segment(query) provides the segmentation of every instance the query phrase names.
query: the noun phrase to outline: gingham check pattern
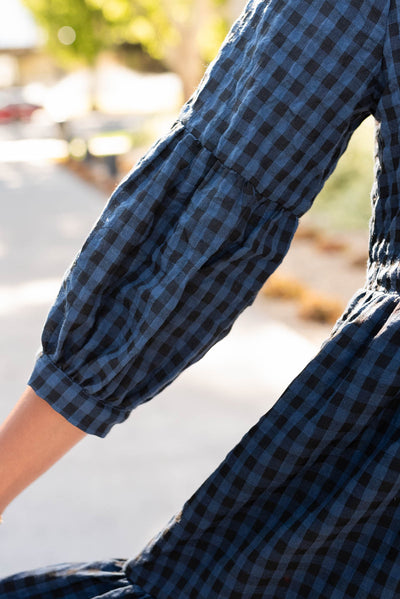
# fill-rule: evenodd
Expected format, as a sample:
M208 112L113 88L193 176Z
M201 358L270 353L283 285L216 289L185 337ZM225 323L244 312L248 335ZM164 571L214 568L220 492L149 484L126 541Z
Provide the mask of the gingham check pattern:
M0 581L0 598L5 599L126 599L154 599L128 580L124 572L125 560L117 559L111 559L107 561L84 563L67 563L54 566L44 567L31 572L23 572L10 578Z
M377 162L369 263L365 288L357 292L318 355L293 382L272 409L247 434L177 515L140 555L126 563L126 578L156 599L394 599L400 597L400 451L399 442L400 334L399 284L400 226L400 136L400 7L396 1L348 0L251 0L171 132L155 146L116 191L67 276L44 330L42 354L29 383L71 422L92 433L104 436L112 425L125 419L135 406L151 398L226 333L241 310L251 302L265 279L284 258L300 216L308 209L359 123L370 113L377 119Z

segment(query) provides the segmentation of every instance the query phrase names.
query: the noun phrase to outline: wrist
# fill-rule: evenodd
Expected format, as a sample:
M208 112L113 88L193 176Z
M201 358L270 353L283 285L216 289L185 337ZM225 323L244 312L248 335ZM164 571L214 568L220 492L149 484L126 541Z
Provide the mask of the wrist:
M0 513L30 484L46 471L74 445L87 434L71 424L35 393L29 386L11 413L0 427Z

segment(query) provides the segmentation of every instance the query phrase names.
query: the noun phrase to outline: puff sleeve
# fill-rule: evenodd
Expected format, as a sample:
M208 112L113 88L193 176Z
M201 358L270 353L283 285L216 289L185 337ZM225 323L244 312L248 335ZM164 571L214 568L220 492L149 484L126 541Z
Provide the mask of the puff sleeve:
M281 262L288 249L300 216L308 209L345 148L352 133L365 117L375 113L382 86L382 49L386 24L385 3L372 1L338 3L333 0L251 1L231 30L215 61L211 64L194 96L184 107L175 125L147 154L118 187L69 270L45 325L41 352L29 382L35 391L73 424L92 434L104 436L115 423L124 421L136 406L150 399L229 331L235 319L254 299L262 284Z

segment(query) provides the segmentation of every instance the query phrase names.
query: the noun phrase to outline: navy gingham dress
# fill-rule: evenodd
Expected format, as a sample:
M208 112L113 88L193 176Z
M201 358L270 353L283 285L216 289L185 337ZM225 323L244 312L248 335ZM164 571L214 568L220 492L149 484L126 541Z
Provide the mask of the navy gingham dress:
M43 350L28 384L71 422L89 433L104 436L114 424L125 420L134 407L150 399L227 333L238 314L253 301L262 284L283 259L298 224L342 154L354 129L371 113L377 121L376 167L368 267L365 286L356 293L316 357L309 363L265 416L252 428L156 538L135 559L83 564L60 564L0 580L0 596L9 599L123 599L394 599L400 597L400 120L400 0L251 0L195 93L168 134L155 145L116 190L67 275L43 332Z

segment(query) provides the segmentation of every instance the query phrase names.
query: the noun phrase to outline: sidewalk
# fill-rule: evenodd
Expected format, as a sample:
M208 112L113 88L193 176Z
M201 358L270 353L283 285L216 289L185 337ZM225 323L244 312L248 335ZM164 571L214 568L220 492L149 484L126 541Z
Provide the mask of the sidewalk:
M238 320L229 336L212 349L200 362L184 372L177 381L151 402L135 411L126 423L115 427L105 440L89 437L76 447L57 465L21 495L6 512L4 525L0 528L0 576L49 563L132 556L158 531L241 437L273 403L288 384L316 352L329 327L314 328L311 335L299 334L282 322L269 319L267 302L260 297ZM60 279L104 205L105 197L62 168L48 163L21 163L0 163L0 198L2 213L0 228L0 352L0 417L4 418L21 392L30 373L43 322L60 283Z

